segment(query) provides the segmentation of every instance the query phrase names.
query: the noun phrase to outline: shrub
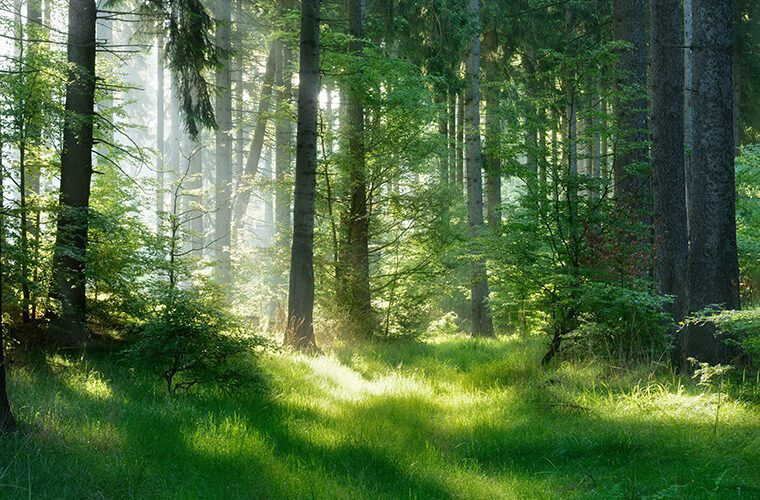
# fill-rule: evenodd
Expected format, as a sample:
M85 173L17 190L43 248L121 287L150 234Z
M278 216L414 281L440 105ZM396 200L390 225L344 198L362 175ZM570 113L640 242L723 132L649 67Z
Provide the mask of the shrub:
M185 390L197 384L212 383L223 388L233 388L248 385L254 380L252 366L245 362L254 356L256 347L264 345L263 339L252 334L234 317L218 307L213 299L198 291L170 288L157 291L156 302L149 313L147 321L137 331L139 337L126 353L127 360L136 366L142 366L162 377L170 394L174 394L178 390Z

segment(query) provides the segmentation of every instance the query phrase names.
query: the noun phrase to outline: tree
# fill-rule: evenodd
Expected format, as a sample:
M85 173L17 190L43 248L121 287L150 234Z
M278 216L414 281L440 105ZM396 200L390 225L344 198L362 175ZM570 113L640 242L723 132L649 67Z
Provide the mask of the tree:
M674 296L674 301L669 310L675 321L680 321L684 314L686 267L688 256L688 237L686 220L683 109L684 86L681 27L682 19L680 5L669 0L650 0L651 14L651 145L653 180L654 269L653 275L658 293Z
M697 312L709 305L717 304L726 309L739 309L739 278L736 233L735 207L734 145L732 124L733 102L732 64L733 50L731 0L693 0L693 68L694 90L692 98L694 107L692 164L688 182L689 253L686 280L686 306L689 313ZM688 368L687 358L693 357L705 362L716 363L727 362L733 351L715 337L715 327L710 323L692 323L687 324L679 334L677 360L681 368Z
M61 159L60 205L57 222L56 244L53 258L54 274L53 296L61 301L60 329L62 341L80 344L86 340L85 258L87 241L90 182L92 174L92 159L95 77L96 33L95 29L97 13L95 0L72 0L69 4L69 22L67 48L69 68L66 95L63 144Z
M350 0L348 12L349 16L349 33L353 39L349 42L349 51L358 60L357 69L359 76L352 78L347 93L347 119L349 182L349 208L347 218L347 267L340 293L341 293L348 317L350 334L354 337L366 338L372 335L372 308L370 298L369 265L369 219L367 203L367 167L365 157L365 140L363 96L365 82L362 77L364 25L365 0Z
M303 0L301 6L300 52L299 88L294 203L294 219L288 301L288 326L284 344L305 349L317 349L314 337L313 324L314 282L314 224L317 164L317 121L319 100L319 63L320 45L319 28L320 0Z
M617 96L615 107L618 135L613 162L615 195L619 205L631 211L634 218L647 218L650 207L650 174L647 161L647 143L646 60L646 29L645 0L612 0L612 31L614 41L623 42L627 45L617 51L618 63L615 85Z
M214 242L216 266L216 281L220 284L230 284L232 277L230 257L232 213L231 209L232 163L232 101L230 64L231 42L231 18L232 4L231 0L217 0L216 4L217 10L216 43L223 56L223 64L216 70L216 86L219 93L216 98L215 111L218 128L216 132L216 180L214 230Z
M480 133L480 103L479 80L480 38L479 5L478 0L470 0L469 7L474 29L473 37L467 51L466 66L465 124L466 148L467 206L469 235L475 246L479 245L477 241L483 234L482 157ZM486 263L481 250L475 250L476 255L472 256L471 267L471 331L473 336L493 336L493 326L488 301L488 288Z
M4 327L0 321L0 433L8 432L12 432L16 430L16 422L12 412L8 398L7 391L5 352L5 348ZM3 167L2 163L3 145L2 137L0 139L0 258L3 254L3 245L4 241L3 234ZM2 259L0 259L0 304L4 303L3 300Z

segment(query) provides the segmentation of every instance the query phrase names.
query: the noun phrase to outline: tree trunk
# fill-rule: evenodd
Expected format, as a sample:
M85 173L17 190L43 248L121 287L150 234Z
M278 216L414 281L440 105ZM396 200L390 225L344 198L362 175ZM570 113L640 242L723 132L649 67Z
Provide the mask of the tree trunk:
M499 157L500 142L499 137L499 121L497 117L498 97L493 90L489 89L486 93L485 144L486 198L486 217L488 226L497 231L501 226L501 165Z
M288 308L288 326L284 344L304 349L317 349L314 336L313 325L314 284L313 254L317 158L317 121L319 102L319 30L320 0L302 0L301 8L300 57L298 114L297 130L293 241L291 256Z
M657 292L674 296L674 302L667 308L676 322L682 321L684 314L686 267L688 252L688 240L686 220L683 128L683 67L681 31L681 7L671 0L651 0L651 14L651 138L654 209L653 213L654 235L654 279Z
M612 28L614 40L625 42L631 46L617 51L618 59L618 66L615 78L615 87L618 99L614 106L618 128L613 165L614 177L614 191L618 205L630 213L633 218L648 220L648 213L651 207L650 196L650 172L647 163L647 119L646 68L647 58L645 0L612 0Z
M226 60L216 73L216 86L219 93L216 99L215 111L218 128L216 134L216 190L214 226L215 256L216 264L215 281L219 284L229 284L232 279L232 273L230 257L231 235L231 195L232 173L232 139L231 135L232 113L231 78L230 61ZM231 50L230 30L232 4L231 0L217 0L217 10L216 43L219 48L227 53Z
M164 50L164 40L163 36L160 32L157 41L157 113L156 117L157 121L157 129L156 146L157 150L156 191L156 216L157 224L156 228L157 234L162 234L162 214L164 210L164 188L165 150L164 127L165 129L164 110L164 68L163 64Z
M83 345L87 337L85 284L86 269L85 262L87 240L90 185L92 170L93 118L95 80L96 18L96 8L94 0L70 0L69 5L69 22L67 47L69 68L65 107L64 130L61 159L60 205L57 223L56 245L53 258L54 276L54 296L61 301L62 308L59 327L63 330L61 340Z
M250 199L253 180L259 169L259 163L264 142L267 124L267 114L269 110L272 92L272 85L275 77L277 52L277 42L272 42L263 79L254 132L248 157L246 161L244 172L239 181L237 191L237 197L234 208L234 221L235 227L239 231L243 223Z
M449 171L448 173L449 185L456 185L457 176L456 171L456 154L457 150L456 143L456 94L450 86L449 90L448 113L448 139L447 146Z
M473 38L468 48L466 63L466 75L465 118L468 219L469 235L472 242L474 254L471 263L471 332L473 336L494 336L493 327L488 300L488 288L486 262L477 239L483 236L482 158L480 131L480 102L479 79L480 39L479 0L470 0L469 11L477 28L477 33Z
M735 217L734 149L732 121L733 99L732 70L733 50L731 0L693 0L694 42L693 68L694 84L693 103L695 114L693 125L693 164L688 180L689 190L688 213L690 228L686 289L687 310L694 313L711 304L719 304L728 309L740 309L738 284L739 280ZM679 350L677 360L683 368L687 368L686 359L691 356L714 364L727 362L732 352L713 335L702 335L699 342L693 342L706 328L696 325L682 329L678 341Z
M464 149L465 145L464 138L464 109L465 105L464 92L457 93L457 114L458 118L456 135L457 147L456 156L457 154L456 165L456 183L460 194L464 191Z
M1 321L0 324L0 434L8 432L14 432L17 426L15 419L12 413L7 393L7 382L6 377L7 369L5 361L4 344L4 329ZM2 164L3 153L2 134L0 132L0 304L3 304L3 284L2 275L3 273L2 258L4 238L3 236L4 232L3 223L4 222L3 193L4 168Z
M276 170L275 174L277 187L275 198L275 218L277 233L277 242L282 246L288 246L288 235L291 225L290 208L290 189L286 187L285 178L291 169L292 158L291 149L292 127L289 102L292 90L292 73L291 69L292 57L292 51L286 46L282 40L276 40L279 47L277 51L278 57L278 70L275 85L278 89L277 98L278 115L275 132L276 142L275 158Z
M372 312L369 282L369 220L367 202L366 169L364 134L364 112L362 96L363 88L353 82L347 93L347 118L349 177L349 210L347 223L348 235L348 269L342 292L349 319L349 332L352 337L369 338L372 334ZM362 38L364 37L364 20L365 0L350 0L348 10L350 35L355 38L349 43L349 49L354 57L359 58L363 56Z

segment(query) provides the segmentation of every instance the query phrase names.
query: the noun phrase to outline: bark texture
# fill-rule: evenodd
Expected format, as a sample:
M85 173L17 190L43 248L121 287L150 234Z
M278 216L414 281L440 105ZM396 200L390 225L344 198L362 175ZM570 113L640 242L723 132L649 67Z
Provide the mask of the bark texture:
M299 87L294 204L294 221L288 301L288 324L284 344L303 349L317 350L313 328L314 283L313 252L317 157L317 121L319 101L319 53L320 49L319 30L320 0L302 0L301 7L300 56Z
M347 93L347 123L349 163L349 210L347 223L348 237L348 267L342 293L349 322L349 332L352 337L365 338L371 337L373 328L369 276L369 219L367 203L367 169L365 155L364 109L362 96L363 90L357 82L362 80L358 78ZM364 35L364 22L365 0L349 0L349 32L354 39L350 42L349 49L354 57L361 58L363 54L362 39Z
M61 313L59 318L60 340L65 343L84 344L87 338L85 283L85 262L87 239L90 186L92 171L93 117L95 82L96 26L96 6L94 0L71 0L69 4L69 22L67 48L69 69L66 94L63 145L61 161L60 206L57 221L56 243L53 260L54 284L53 296L61 301Z
M488 289L486 261L477 241L483 234L482 157L480 131L480 93L479 86L480 72L479 61L480 57L479 12L479 0L470 0L469 11L475 24L478 28L478 33L472 40L468 48L466 63L466 85L464 125L466 140L466 162L468 219L469 235L473 243L473 252L471 264L471 332L473 336L494 336L493 327L488 300L489 293Z
M734 147L732 121L733 99L732 64L733 49L731 0L693 0L693 71L694 83L693 102L695 118L693 124L693 162L687 181L689 187L688 216L690 228L686 299L688 312L698 311L710 304L719 304L728 309L739 309L739 279L736 237L735 208ZM704 334L704 326L695 325L683 329L679 336L677 360L682 368L688 368L686 360L690 356L711 363L727 362L733 351L722 344L715 336Z
M625 42L630 46L617 51L618 61L615 86L618 97L615 106L616 121L618 125L618 133L613 164L614 178L614 191L618 204L625 209L631 211L633 217L647 217L650 206L650 173L647 161L647 120L646 65L647 61L645 0L612 0L612 27L614 40Z
M682 321L685 311L685 288L688 251L688 238L686 220L683 128L683 67L681 31L681 6L671 0L650 0L651 12L651 138L651 148L653 172L653 214L655 259L653 273L657 293L674 295L674 301L668 308L675 321Z

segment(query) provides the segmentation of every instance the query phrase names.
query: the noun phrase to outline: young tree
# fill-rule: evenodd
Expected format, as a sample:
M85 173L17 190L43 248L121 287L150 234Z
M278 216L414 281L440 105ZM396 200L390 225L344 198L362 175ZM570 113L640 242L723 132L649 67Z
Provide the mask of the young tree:
M675 321L680 321L684 314L686 267L688 255L688 237L686 220L683 109L684 85L682 47L682 13L679 5L671 0L650 0L651 14L650 36L651 44L651 149L653 172L653 181L652 185L654 202L653 220L654 230L654 279L658 293L674 296L674 301L669 310Z
M293 239L291 255L288 307L288 326L284 344L304 349L317 349L314 337L313 324L314 284L314 226L317 160L317 121L319 100L319 61L320 45L319 28L320 0L303 0L301 4L300 57L298 112L297 132Z
M5 355L4 348L5 344L3 323L0 321L0 433L11 432L16 431L16 422L11 410L7 394L7 389ZM3 207L3 164L2 166L3 144L1 137L0 139L0 258L3 254ZM3 283L2 276L3 272L2 259L0 259L0 304L3 304Z
M480 132L480 95L479 86L480 70L479 66L480 46L479 0L470 0L469 9L475 31L467 52L466 65L465 125L466 151L467 203L469 235L473 241L483 236L482 156ZM488 288L486 263L481 250L477 250L471 261L471 331L473 336L493 336L493 326L488 301Z

